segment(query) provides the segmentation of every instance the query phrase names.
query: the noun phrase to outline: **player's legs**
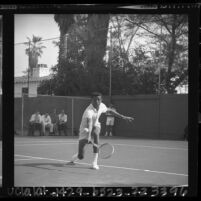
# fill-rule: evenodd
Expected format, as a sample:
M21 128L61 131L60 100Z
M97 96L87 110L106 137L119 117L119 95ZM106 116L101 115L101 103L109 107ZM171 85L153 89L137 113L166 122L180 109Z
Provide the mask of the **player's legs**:
M87 139L81 139L80 141L79 139L78 153L78 159L82 160L84 158L84 154L85 148L84 150L86 143L87 145L88 141Z
M106 131L105 136L108 136L109 134L109 121L110 123L109 118L107 118L106 123Z
M109 128L109 136L112 136L112 125L110 125Z
M114 122L114 118L112 118L110 119L109 132L109 136L112 136L113 134L113 128Z
M94 160L93 158L92 167L94 169L99 169L99 166L97 165L98 159L98 148L94 146L93 146ZM92 131L92 134L94 138L94 145L95 143L98 147L99 141L100 128L98 127L94 127Z
M99 140L100 128L98 127L94 127L92 131L92 135L94 138L94 144L98 145L99 144ZM98 153L98 148L94 146L93 147L93 153Z
M85 148L84 150L86 143L87 145L88 141L87 139L81 139L80 141L79 139L78 148L78 153L74 154L72 157L71 163L73 163L77 161L78 160L82 160L84 158L84 154Z

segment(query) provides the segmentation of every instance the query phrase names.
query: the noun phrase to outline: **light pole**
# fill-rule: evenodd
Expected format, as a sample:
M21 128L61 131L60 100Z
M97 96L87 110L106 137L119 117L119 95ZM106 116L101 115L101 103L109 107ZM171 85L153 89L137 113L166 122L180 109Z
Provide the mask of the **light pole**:
M110 30L110 47L109 62L109 69L110 67L109 71L110 69L109 76L109 94L110 104L111 102L111 92L112 88L111 90L112 85L111 87L112 73L112 35Z
M160 100L160 95L161 87L160 89L161 77L161 66L160 66L162 61L161 56L162 56L161 51L161 39L160 41L160 45L159 49L160 48L158 56L159 73L158 89L158 98L159 102L158 107L159 113L158 118L159 116L158 131L158 136L160 140L160 131L161 131L160 126L161 122L160 124L160 114L161 116L160 112L161 113L160 109L161 111ZM162 37L162 24L161 26L161 33L160 33Z
M160 95L161 87L160 89L161 77L161 66L160 66L162 61L161 56L162 55L161 52L161 39L160 41L160 48L158 60L159 68L159 79L158 88L158 92ZM162 24L161 26L161 37L162 35Z
M28 96L29 94L29 78L30 64L30 38L29 41L29 48L28 61L28 84L27 82L28 88Z

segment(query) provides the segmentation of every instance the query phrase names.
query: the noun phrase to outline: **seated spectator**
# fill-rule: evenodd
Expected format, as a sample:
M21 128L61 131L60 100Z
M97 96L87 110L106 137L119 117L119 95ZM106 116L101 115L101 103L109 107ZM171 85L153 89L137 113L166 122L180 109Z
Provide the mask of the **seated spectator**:
M43 130L42 128L44 136L46 132L46 129L50 129L49 130L52 135L53 131L53 125L51 121L51 119L48 113L45 113L42 117L42 126Z
M63 109L59 115L58 130L60 136L61 134L62 129L64 131L64 135L67 135L67 115L65 113Z
M35 131L38 130L39 130L41 136L42 134L42 118L39 112L37 111L33 114L32 115L29 121L29 128L28 135L29 135L33 136Z
M53 126L53 131L55 135L58 135L58 123L59 117L58 117L56 109L54 109L52 114L51 117L52 122Z

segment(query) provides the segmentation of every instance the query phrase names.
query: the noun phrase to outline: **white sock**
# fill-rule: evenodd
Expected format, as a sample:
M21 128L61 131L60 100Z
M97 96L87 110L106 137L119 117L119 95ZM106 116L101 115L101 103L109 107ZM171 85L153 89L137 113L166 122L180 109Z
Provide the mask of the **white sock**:
M98 159L98 153L94 153L94 156L93 165L97 165Z
M77 156L79 155L77 153L72 156L72 160L70 161L74 162L78 160L79 160Z

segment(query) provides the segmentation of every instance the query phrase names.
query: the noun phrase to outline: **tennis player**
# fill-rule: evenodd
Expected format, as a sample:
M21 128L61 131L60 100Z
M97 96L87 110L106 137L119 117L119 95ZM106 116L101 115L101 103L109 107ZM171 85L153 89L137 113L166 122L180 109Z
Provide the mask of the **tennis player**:
M84 149L85 145L89 143L91 141L91 137L93 136L94 144L98 145L99 143L99 136L101 128L100 121L99 123L99 118L102 113L110 112L111 113L117 117L121 118L130 122L134 120L134 118L125 116L120 114L116 111L111 108L107 108L105 104L103 103L102 102L102 94L98 92L94 92L91 97L91 103L85 110L83 114L79 131L79 136L78 151L79 152L74 155L73 155L72 159L69 164L75 164L75 161L84 159ZM99 169L98 162L98 148L95 146L93 146L93 150L94 156L92 164L92 169L96 169L97 170Z

